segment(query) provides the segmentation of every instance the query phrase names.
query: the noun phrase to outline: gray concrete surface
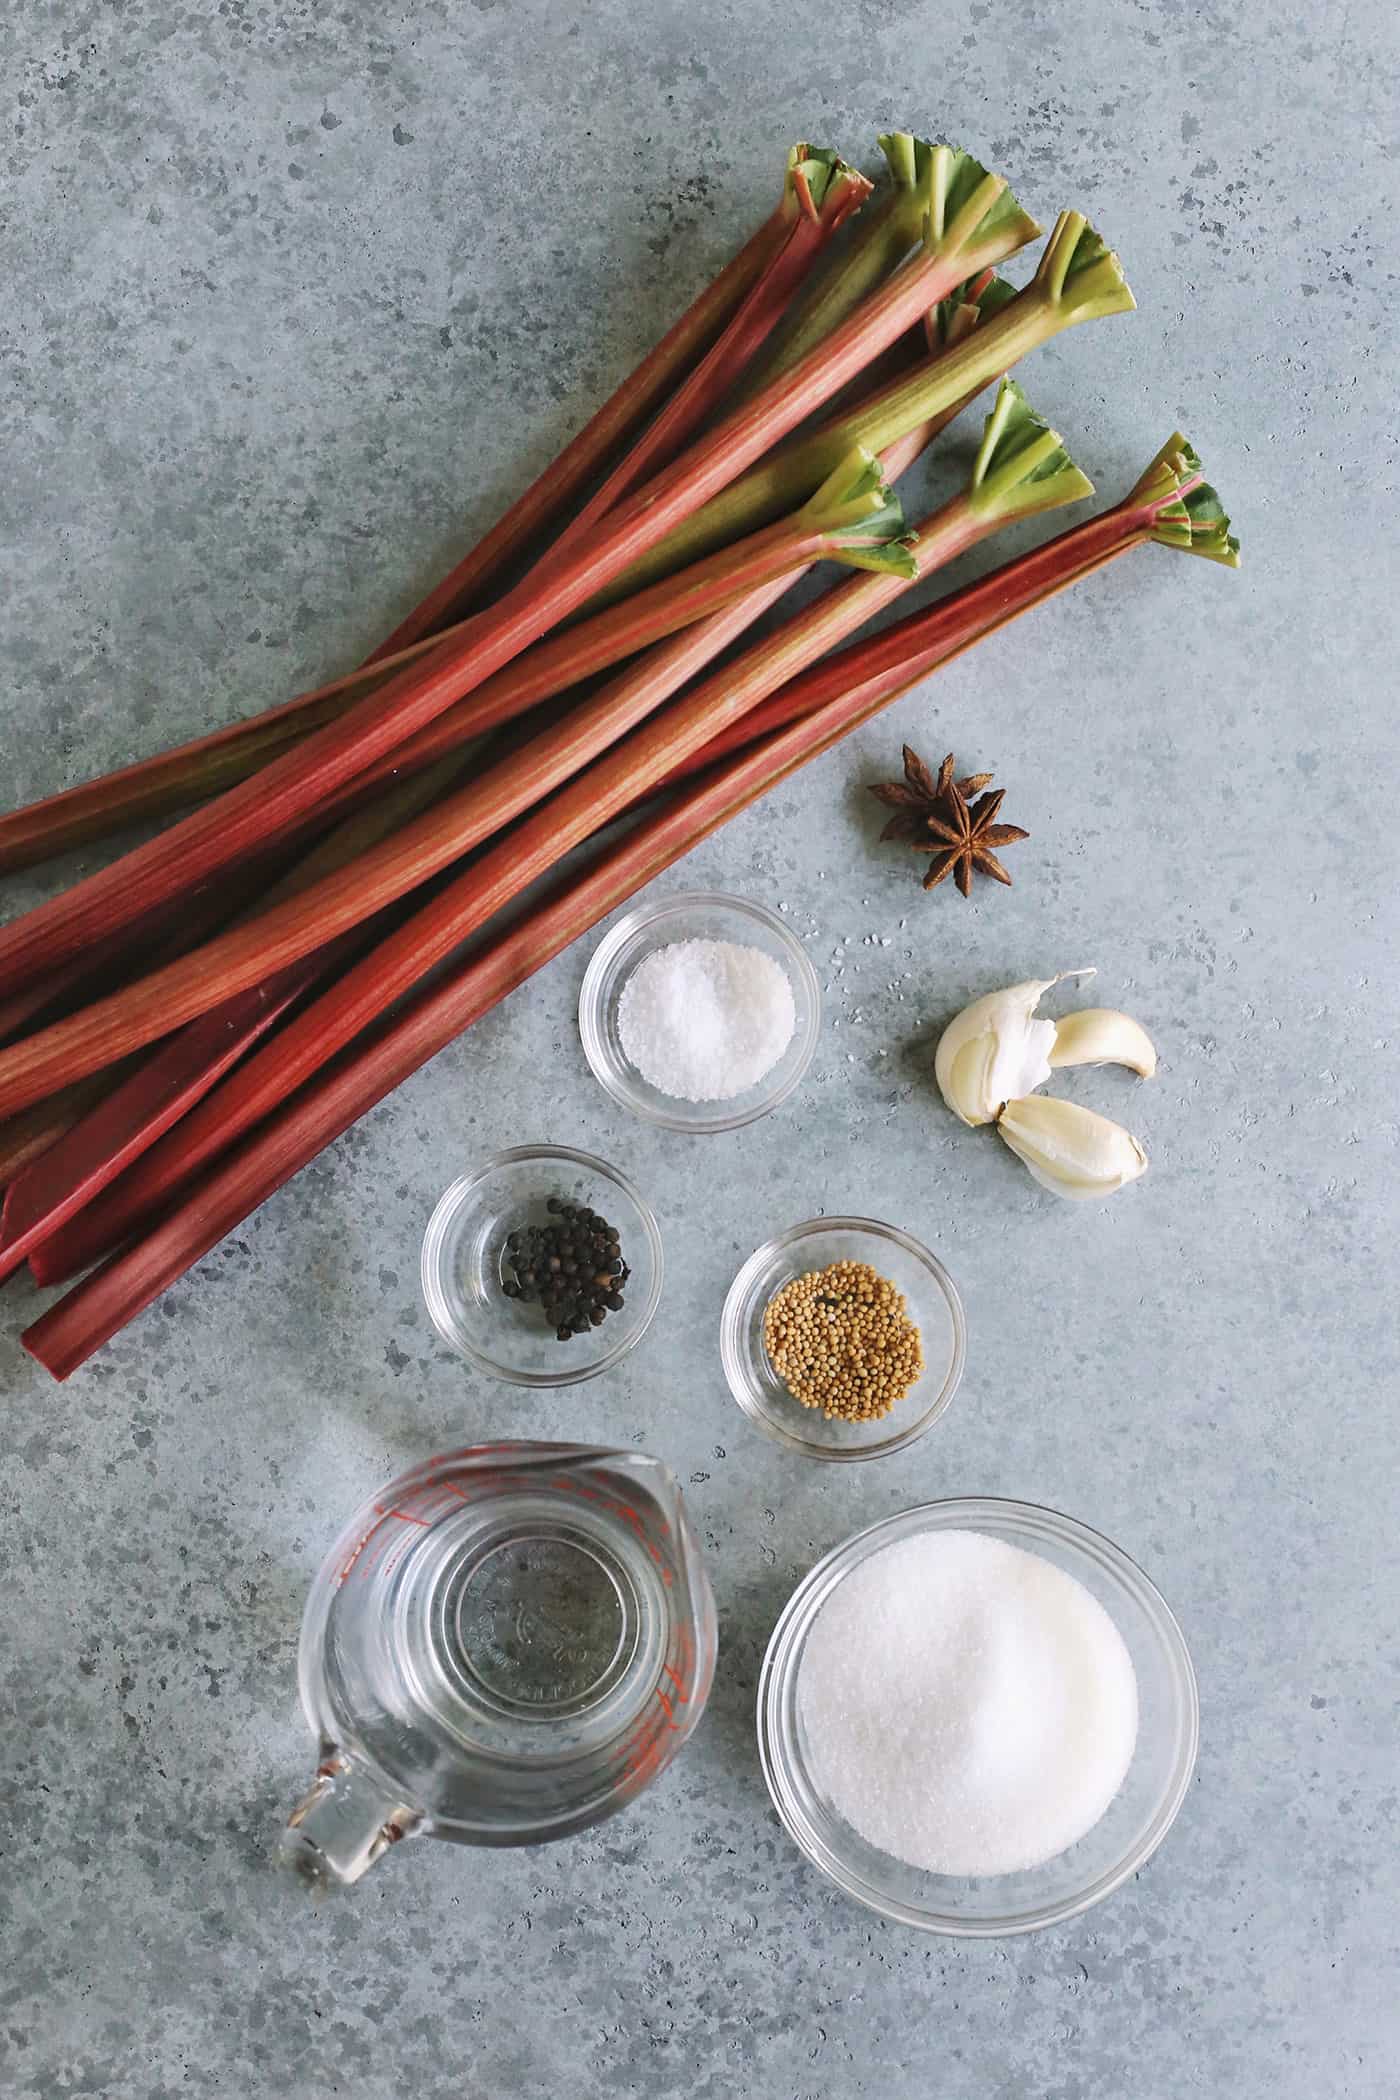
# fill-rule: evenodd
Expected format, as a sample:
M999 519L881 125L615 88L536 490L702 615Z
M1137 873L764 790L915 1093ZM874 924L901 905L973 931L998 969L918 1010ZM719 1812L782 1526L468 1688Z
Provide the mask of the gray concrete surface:
M3 258L3 800L21 800L227 719L352 661L559 443L768 207L786 143L801 131L862 155L897 121L980 147L1042 215L1082 205L1122 250L1142 311L1068 337L1023 376L1110 498L1178 422L1195 438L1247 544L1242 575L1144 552L973 656L712 843L679 874L788 907L830 980L824 1041L801 1102L740 1136L688 1143L628 1121L589 1080L572 1018L589 943L564 957L302 1177L65 1390L50 1386L19 1350L28 1287L3 1300L3 2090L17 2099L543 2093L1173 2100L1189 2093L1381 2100L1399 2086L1395 1821L1396 985L1394 15L1378 3L983 0L970 7L560 4L31 0L0 23L7 117ZM752 1746L752 1695L765 1638L791 1584L835 1540L912 1500L974 1490L1044 1500L1101 1526L1144 1562L1182 1616L1200 1672L1205 1730L1197 1783L1170 1841L1132 1886L1076 1924L1023 1941L963 1946L887 1927L836 1895L798 1859L768 1807ZM268 1865L280 1818L311 1770L292 1666L309 1573L362 1493L451 1441L518 1433L642 1442L677 1467L710 1555L723 1632L713 1709L683 1761L631 1814L559 1848L512 1856L409 1844L352 1895L315 1913ZM927 1236L962 1284L972 1331L967 1383L943 1426L906 1459L851 1471L799 1465L749 1431L721 1382L715 1322L732 1269L759 1239L822 1206L873 1211ZM500 1143L551 1137L596 1148L634 1172L661 1214L671 1266L662 1317L624 1373L547 1400L474 1378L434 1343L416 1286L420 1230L443 1183ZM1101 1210L1056 1207L995 1143L954 1126L929 1087L939 1021L997 983L1088 961L1162 1046L1158 1083L1081 1074L1065 1090L1130 1120L1152 1150L1148 1181ZM925 898L860 787L891 772L901 738L995 769L1032 841L1014 850L1015 890ZM6 884L6 912L45 892L39 879Z

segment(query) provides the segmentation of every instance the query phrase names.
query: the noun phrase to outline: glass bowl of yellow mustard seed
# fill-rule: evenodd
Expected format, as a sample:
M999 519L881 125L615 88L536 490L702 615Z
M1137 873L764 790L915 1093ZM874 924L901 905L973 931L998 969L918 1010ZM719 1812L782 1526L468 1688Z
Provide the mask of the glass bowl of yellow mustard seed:
M820 1217L798 1225L758 1249L741 1268L729 1291L721 1318L721 1357L732 1395L751 1420L786 1448L821 1460L862 1461L902 1449L927 1431L948 1407L963 1374L966 1333L961 1298L950 1276L930 1250L900 1228L862 1217Z

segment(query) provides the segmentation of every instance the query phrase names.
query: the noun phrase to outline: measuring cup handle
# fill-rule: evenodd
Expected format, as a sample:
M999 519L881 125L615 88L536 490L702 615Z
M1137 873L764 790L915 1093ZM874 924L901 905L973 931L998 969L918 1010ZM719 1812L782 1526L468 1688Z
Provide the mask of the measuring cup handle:
M283 1858L314 1883L350 1884L358 1880L381 1855L421 1823L421 1812L383 1787L374 1776L337 1749L328 1748L312 1786L290 1815L282 1843Z

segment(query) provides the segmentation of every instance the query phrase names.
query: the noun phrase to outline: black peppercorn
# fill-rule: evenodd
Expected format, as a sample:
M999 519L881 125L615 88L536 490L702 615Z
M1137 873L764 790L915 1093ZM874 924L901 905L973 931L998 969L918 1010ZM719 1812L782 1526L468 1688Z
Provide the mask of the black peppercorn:
M566 1341L602 1324L608 1312L623 1309L622 1286L630 1272L620 1253L620 1235L598 1211L551 1196L543 1204L548 1221L542 1224L523 1223L506 1234L501 1266L502 1296L522 1304L539 1302L543 1319L559 1341Z

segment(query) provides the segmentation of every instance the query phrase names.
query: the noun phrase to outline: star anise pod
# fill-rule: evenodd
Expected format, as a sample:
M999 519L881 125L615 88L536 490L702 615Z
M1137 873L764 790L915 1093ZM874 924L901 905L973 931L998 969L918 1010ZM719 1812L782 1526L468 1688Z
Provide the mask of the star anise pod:
M898 840L934 854L923 880L926 890L938 886L951 872L963 897L970 895L974 870L1010 886L1011 879L993 849L1029 837L1021 827L994 822L1004 798L1004 789L984 794L993 776L985 773L954 779L954 754L947 754L936 778L908 745L903 746L904 782L875 784L870 792L896 811L881 834L882 840Z

